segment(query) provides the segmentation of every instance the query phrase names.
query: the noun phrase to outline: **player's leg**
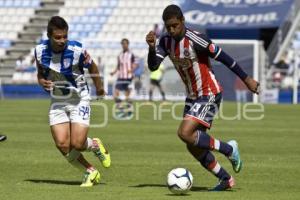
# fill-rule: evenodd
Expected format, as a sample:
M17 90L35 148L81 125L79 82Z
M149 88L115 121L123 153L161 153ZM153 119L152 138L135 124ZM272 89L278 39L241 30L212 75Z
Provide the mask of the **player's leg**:
M157 85L161 94L163 102L164 101L166 100L165 95L165 93L161 85L161 82L159 81L157 81Z
M71 128L71 136L70 140L71 144L72 147L79 151L83 151L85 150L89 151L93 151L95 155L99 158L101 162L104 167L109 167L111 162L110 155L98 137L93 139L87 137L89 128L90 116L90 106L88 101L82 101L72 108L70 112Z
M132 85L132 79L126 79L124 82L124 88L123 88L125 92L125 101L130 104L131 102L130 97L133 86Z
M130 100L131 88L127 88L127 90L125 90L125 100L130 103Z
M220 181L218 185L213 189L216 190L225 190L233 187L234 185L234 181L233 177L229 175L229 174L216 160L214 156L211 151L200 149L192 145L187 145L187 148L194 158L199 161L202 166L216 176Z
M132 84L132 80L130 79L126 79L124 82L123 88L122 89L124 90L125 96L125 105L123 105L123 116L124 118L128 117L126 118L131 118L132 116L133 111L134 111L132 99L130 98L131 92L133 88Z
M66 123L62 123L50 126L51 132L56 146L59 151L64 155L68 154L70 151L70 127L69 122L64 122Z
M214 138L207 133L203 131L199 130L199 123L196 122L192 120L188 120L186 119L184 120L183 120L178 130L178 136L186 143L190 145L193 145L201 149L210 150L214 150L219 152L228 157L232 164L234 171L238 173L241 169L242 165L239 154L238 149L237 143L234 141L230 141L227 143Z
M66 109L67 105L63 104L53 103L51 106L49 113L50 131L51 129L52 136L56 145L58 149L64 156L68 161L69 163L81 171L85 171L86 170L86 166L77 159L80 157L80 152L76 151L76 150L71 148L70 143L70 119L68 115L67 114Z
M110 155L99 138L95 138L91 139L92 138L87 137L88 131L88 126L80 123L72 123L71 126L71 146L75 149L79 151L91 151L96 155L94 156L98 157L104 167L110 167L111 162Z
M52 103L49 114L50 127L53 138L57 147L64 156L69 163L81 171L85 173L85 179L89 178L94 181L100 180L100 175L98 171L94 171L90 174L91 169L90 165L84 158L80 152L71 146L71 134L70 117L66 111L70 104Z
M71 123L68 122L64 123L58 124L50 126L51 130L52 136L58 149L64 156L69 163L84 173L88 168L89 167L88 163L83 160L82 157L81 153L75 149L72 149L71 145L70 144L70 124Z
M80 186L83 187L90 187L100 182L100 174L99 172L92 164L88 162L80 152L81 151L85 150L91 146L90 142L89 142L87 137L88 127L84 125L82 125L78 123L72 123L71 125L70 144L71 142L72 151L79 162L84 166L85 166L83 182Z
M228 157L232 154L233 148L228 144L212 137L204 131L199 130L200 124L195 121L186 119L182 121L180 126L178 130L178 135L182 140L188 144L196 146L199 148L207 150L214 150L218 151Z
M217 191L221 191L229 189L233 187L235 183L233 178L216 160L214 156L211 151L206 150L202 150L192 145L187 145L187 148L189 151L194 157L194 158L200 162L202 166L213 174L219 179L219 183L211 190Z
M119 105L121 101L119 97L120 95L120 90L122 90L122 86L123 82L122 80L118 78L116 82L113 95L115 103L117 104L117 107Z
M152 101L153 93L153 92L155 85L154 86L153 81L151 78L150 82L149 95L149 101Z
M120 90L116 88L115 87L113 98L114 96L114 99L116 103L120 103L120 99L119 98L120 94Z
M229 179L230 177L230 175L219 165L214 156L209 150L200 149L192 145L188 145L187 143L187 148L188 150L193 156L197 161L199 161L202 166L206 169L214 174L217 178L222 179Z
M219 140L210 136L203 127L210 128L214 116L218 109L221 100L221 96L217 95L216 96L206 97L200 97L195 100L188 100L187 98L186 105L184 111L185 116L178 130L178 136L185 142L190 145L194 145L201 149L212 150L218 151L228 157L232 164L233 168L235 172L239 172L241 170L242 164L239 154L237 143L235 141L231 141L227 143Z

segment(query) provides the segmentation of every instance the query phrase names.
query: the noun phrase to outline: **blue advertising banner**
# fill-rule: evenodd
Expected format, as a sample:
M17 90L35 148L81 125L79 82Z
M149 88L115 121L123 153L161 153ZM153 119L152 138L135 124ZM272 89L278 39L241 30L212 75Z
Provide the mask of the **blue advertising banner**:
M220 28L231 28L229 29L236 28L240 29L243 28L264 28L277 27L283 22L291 8L295 0L177 0L178 3L182 9L184 13L185 18L186 22L189 26L193 28L198 27L207 29Z

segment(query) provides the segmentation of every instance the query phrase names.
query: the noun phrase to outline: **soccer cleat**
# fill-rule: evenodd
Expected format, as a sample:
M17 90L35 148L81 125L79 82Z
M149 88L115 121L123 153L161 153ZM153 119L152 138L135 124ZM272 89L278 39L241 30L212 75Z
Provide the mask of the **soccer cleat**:
M228 157L232 165L233 169L236 173L239 173L242 167L242 163L239 152L238 147L238 143L234 140L229 141L228 143L233 149L231 156Z
M85 172L84 175L83 181L81 185L79 186L82 187L92 187L92 186L100 183L100 177L101 179L100 172L97 170L95 170L91 172Z
M104 167L106 168L110 167L111 163L111 160L110 155L99 138L93 138L93 146L92 150L94 153L96 157L98 157Z
M235 185L235 181L233 177L231 175L230 179L228 179L220 180L219 183L210 191L224 191L230 189Z

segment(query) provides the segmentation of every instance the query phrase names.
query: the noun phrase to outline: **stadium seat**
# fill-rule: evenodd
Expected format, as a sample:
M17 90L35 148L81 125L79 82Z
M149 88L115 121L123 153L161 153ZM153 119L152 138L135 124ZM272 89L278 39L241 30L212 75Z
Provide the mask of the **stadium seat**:
M293 46L294 49L300 50L300 39L299 41L295 40L297 41L294 41L292 46Z
M72 31L69 33L69 39L74 40L75 40L79 39L79 35L78 32Z
M299 40L300 42L300 31L296 32L296 40Z
M93 32L94 31L93 28L92 24L85 24L84 27L84 32ZM82 29L81 31L83 31Z
M83 0L65 0L65 4L59 9L59 15L64 16L69 23L70 29L69 38L83 41L87 49L91 49L90 53L94 56L98 57L101 56L105 65L108 67L116 65L116 58L121 49L120 40L126 36L131 42L131 48L136 55L141 57L145 56L147 52L143 50L146 46L144 39L147 32L153 28L153 24L157 23L161 23L161 13L165 5L172 3L172 0L154 0L150 1L134 0L91 0L87 1ZM24 9L20 15L22 18L26 14L26 21L29 20L29 16L34 13L34 9L25 6L37 6L40 4L40 0L15 0L13 4L18 5L23 4L17 8L13 6L9 7L9 9ZM5 30L20 29L20 26L8 26L4 25ZM12 20L11 16L4 18L5 14L0 21L6 21ZM15 10L9 10L8 12L19 15L19 12L15 12ZM0 37L7 36L6 31L5 34L0 34ZM0 6L0 12L4 9ZM0 5L1 5L4 1L0 1ZM5 44L0 44L0 46L5 46ZM13 19L14 21L18 19Z

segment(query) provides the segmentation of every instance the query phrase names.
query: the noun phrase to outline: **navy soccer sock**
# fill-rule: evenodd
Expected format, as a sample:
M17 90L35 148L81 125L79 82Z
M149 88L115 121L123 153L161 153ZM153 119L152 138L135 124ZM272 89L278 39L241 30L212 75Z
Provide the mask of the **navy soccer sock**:
M202 149L210 150L214 150L218 151L228 157L229 156L232 154L232 147L228 144L224 142L218 140L212 137L206 133L198 130L196 133L197 133L197 138L194 144L196 146Z
M228 173L215 159L214 155L209 151L205 151L198 159L198 160L204 168L205 168L209 171L213 173L217 178L221 180L225 180L230 179L231 176Z

